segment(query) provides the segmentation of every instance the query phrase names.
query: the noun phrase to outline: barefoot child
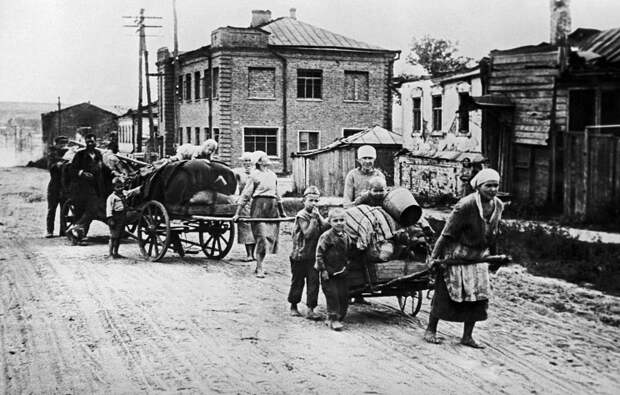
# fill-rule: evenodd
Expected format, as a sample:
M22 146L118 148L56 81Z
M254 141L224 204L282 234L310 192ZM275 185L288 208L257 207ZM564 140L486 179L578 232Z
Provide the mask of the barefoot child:
M347 312L349 299L348 295L347 272L348 257L351 247L351 238L344 232L345 224L345 211L341 208L335 208L330 210L328 218L331 228L322 234L319 239L316 251L316 261L315 268L319 271L321 280L322 289L326 299L328 315L328 324L332 330L340 331L343 327L342 322Z
M126 218L126 198L139 193L140 187L127 191L123 191L124 184L121 178L116 177L113 181L114 192L110 194L106 201L106 216L108 225L110 230L109 253L109 257L116 258L121 258L122 256L118 252L121 237L125 226Z
M304 192L303 209L298 212L295 219L293 235L293 247L290 257L292 279L288 299L291 315L296 316L302 316L296 305L301 301L305 280L306 286L306 304L308 308L307 319L318 319L319 315L314 312L318 300L319 284L318 272L314 267L317 242L320 236L329 226L327 222L318 211L317 204L321 193L316 186L309 186Z

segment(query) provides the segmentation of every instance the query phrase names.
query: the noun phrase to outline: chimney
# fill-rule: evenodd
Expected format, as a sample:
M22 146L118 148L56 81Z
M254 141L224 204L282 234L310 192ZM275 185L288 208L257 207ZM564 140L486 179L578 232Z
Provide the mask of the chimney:
M271 11L269 10L252 10L252 19L250 27L256 27L267 23L271 21Z
M570 0L550 0L550 44L557 45L563 44L571 30Z
M295 19L296 19L296 8L290 8L289 13L290 11L290 18Z

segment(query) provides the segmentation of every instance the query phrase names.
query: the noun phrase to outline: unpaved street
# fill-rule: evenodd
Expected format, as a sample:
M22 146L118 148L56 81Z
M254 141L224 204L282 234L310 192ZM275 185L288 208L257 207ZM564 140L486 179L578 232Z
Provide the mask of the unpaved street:
M69 246L63 238L43 239L47 173L33 168L0 169L1 210L0 224L0 393L137 393L141 392L230 393L620 393L620 299L560 281L530 276L519 266L504 268L493 278L495 295L490 307L490 319L477 327L477 338L488 346L480 351L457 345L461 326L440 322L444 345L429 345L421 340L428 317L429 303L426 299L416 319L401 314L394 300L374 298L370 306L353 306L344 332L329 331L323 323L288 316L286 298L289 276L287 253L290 249L290 233L284 233L281 252L267 261L267 278L255 279L251 265L240 261L243 253L237 245L224 261L209 261L196 255L182 259L171 253L160 263L143 262L133 241L122 244L119 251L129 259L106 260L106 229L100 222L91 229L95 239L89 246Z

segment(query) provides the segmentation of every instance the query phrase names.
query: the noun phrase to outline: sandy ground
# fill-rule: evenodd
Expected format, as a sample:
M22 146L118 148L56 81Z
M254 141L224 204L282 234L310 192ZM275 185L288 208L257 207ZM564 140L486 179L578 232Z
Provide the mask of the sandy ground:
M490 306L490 319L476 327L477 339L488 346L484 351L459 346L460 325L440 322L440 331L445 340L442 345L430 345L421 340L428 317L429 301L425 300L420 314L415 319L399 312L394 298L374 298L370 306L353 306L343 333L329 331L323 323L288 316L286 299L289 277L287 252L290 248L290 233L284 231L281 252L267 260L268 277L256 280L250 264L240 262L243 252L237 245L223 261L210 261L195 255L182 259L171 253L159 264L141 260L135 242L121 244L121 251L128 259L106 260L106 228L99 222L91 229L95 239L87 246L69 246L63 238L43 239L47 174L37 169L0 169L0 239L0 393L330 393L620 393L620 299L556 280L531 276L518 265L502 269L493 279L495 294Z

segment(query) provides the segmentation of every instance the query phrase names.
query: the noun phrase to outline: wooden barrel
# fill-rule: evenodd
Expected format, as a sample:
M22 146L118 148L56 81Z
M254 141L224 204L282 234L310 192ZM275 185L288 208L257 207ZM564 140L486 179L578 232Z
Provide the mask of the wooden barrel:
M414 225L418 221L422 214L422 210L415 199L412 193L407 189L402 187L398 187L391 190L386 196L383 202L383 208L397 221L404 227Z

